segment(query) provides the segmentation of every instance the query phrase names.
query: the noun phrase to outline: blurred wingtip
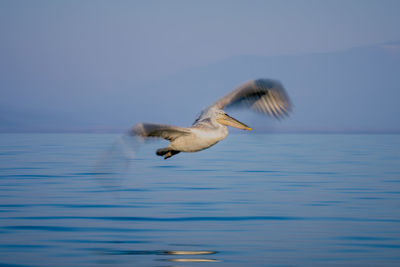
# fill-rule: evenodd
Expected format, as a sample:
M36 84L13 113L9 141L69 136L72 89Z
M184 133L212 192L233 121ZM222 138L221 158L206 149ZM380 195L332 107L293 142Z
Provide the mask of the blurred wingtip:
M117 192L121 189L122 183L124 177L128 172L130 168L132 161L134 158L140 142L137 137L128 133L118 137L110 147L100 155L97 161L94 166L93 175L94 173L94 179L105 189L111 192Z

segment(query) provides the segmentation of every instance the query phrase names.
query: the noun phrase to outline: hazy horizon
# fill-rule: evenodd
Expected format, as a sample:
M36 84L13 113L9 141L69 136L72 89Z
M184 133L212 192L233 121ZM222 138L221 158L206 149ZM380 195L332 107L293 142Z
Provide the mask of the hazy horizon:
M174 1L120 1L111 3L106 1L34 1L1 1L0 6L0 97L0 133L29 132L124 132L140 121L189 126L201 110L245 81L257 78L271 78L281 80L294 104L294 113L288 118L279 122L247 112L233 112L234 116L254 127L256 132L297 133L400 133L400 108L396 100L400 98L400 16L400 1L221 1L217 3L209 1L196 2Z

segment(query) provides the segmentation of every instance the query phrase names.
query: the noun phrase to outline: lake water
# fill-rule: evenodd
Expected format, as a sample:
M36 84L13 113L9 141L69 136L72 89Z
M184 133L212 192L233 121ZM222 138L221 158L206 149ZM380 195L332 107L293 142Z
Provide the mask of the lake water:
M155 156L155 150L166 143L161 141L142 145L129 169L116 175L111 181L93 170L99 157L119 135L95 134L0 134L0 265L9 266L279 266L400 266L400 135L354 135L234 134L210 149L197 153L182 153L167 160Z

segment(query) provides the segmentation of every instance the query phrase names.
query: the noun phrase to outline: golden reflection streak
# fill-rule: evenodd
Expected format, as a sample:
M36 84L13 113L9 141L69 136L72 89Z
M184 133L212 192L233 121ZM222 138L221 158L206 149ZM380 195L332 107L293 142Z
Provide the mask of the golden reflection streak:
M168 250L163 253L166 255L208 255L215 254L218 252L214 251L184 251L176 250L170 251ZM213 259L199 258L176 258L172 259L164 259L165 261L174 262L220 262L220 260Z
M165 254L172 255L207 255L214 254L217 252L215 251L165 251Z
M189 258L185 259L181 258L183 259L166 259L166 261L175 262L220 262L219 260L213 259L191 259Z

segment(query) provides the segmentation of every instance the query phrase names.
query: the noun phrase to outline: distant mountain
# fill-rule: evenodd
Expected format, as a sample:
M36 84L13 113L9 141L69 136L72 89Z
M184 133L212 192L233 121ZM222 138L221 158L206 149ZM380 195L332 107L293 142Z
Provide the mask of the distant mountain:
M400 132L400 106L397 102L400 98L400 42L367 47L359 47L343 51L328 53L310 54L298 56L277 56L273 57L251 56L237 56L205 66L189 69L164 79L153 82L144 89L148 103L152 103L157 109L163 110L159 117L160 121L168 121L172 123L185 124L191 123L195 114L203 108L234 88L246 80L257 78L272 78L281 80L285 86L295 106L293 115L288 119L278 123L254 115L238 113L238 117L248 119L256 130L270 130L271 125L278 131L301 132Z
M130 81L124 86L103 95L82 92L77 101L71 100L75 106L67 111L62 106L58 110L46 109L37 111L38 116L31 112L25 121L22 114L18 114L18 127L13 124L13 114L4 112L0 119L0 131L9 131L13 126L16 130L33 131L39 129L34 125L38 125L47 131L79 130L86 131L93 131L115 129L126 129L138 121L161 122L186 126L191 124L198 112L246 80L257 78L272 78L280 80L286 88L295 106L293 114L287 119L279 122L247 112L231 112L238 118L259 131L298 132L392 132L400 133L400 106L397 102L400 98L400 41L368 47L357 47L352 49L330 53L278 56L270 57L251 55L237 56L207 65L185 70L170 76L159 78L140 84ZM24 126L24 121L31 122ZM91 88L92 93L97 90Z

